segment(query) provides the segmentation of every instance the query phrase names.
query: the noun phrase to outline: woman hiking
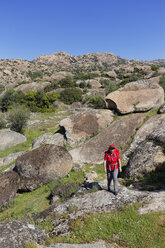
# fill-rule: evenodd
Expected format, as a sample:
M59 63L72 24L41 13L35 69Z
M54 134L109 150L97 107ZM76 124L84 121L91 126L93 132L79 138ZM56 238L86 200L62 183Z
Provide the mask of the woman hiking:
M118 193L118 179L117 181L118 174L118 169L119 167L119 171L122 172L121 163L119 155L119 151L120 150L116 149L114 145L110 145L108 149L105 153L104 160L104 171L107 172L107 179L108 191L111 192L112 192L111 187L111 183L113 178L114 190L114 194L117 195Z

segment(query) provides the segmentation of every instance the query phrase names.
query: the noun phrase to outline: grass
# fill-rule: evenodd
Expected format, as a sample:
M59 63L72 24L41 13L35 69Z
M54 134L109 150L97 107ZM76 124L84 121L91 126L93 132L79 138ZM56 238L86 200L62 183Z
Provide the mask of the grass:
M5 209L0 209L0 221L2 221L12 219L24 219L28 218L34 214L40 213L41 212L50 206L50 202L49 198L51 191L52 188L57 184L65 185L70 183L72 182L76 182L83 183L84 177L84 173L81 171L77 172L73 171L71 171L69 175L71 176L67 176L63 178L44 185L37 189L31 192L27 192L20 194L16 197L10 201L9 206Z
M88 173L94 171L97 173L98 177L95 179L98 181L105 179L106 179L106 173L104 172L104 168L103 163L101 164L95 164L85 163L84 169L86 173L87 172Z
M72 222L71 225L71 232L70 236L64 237L54 237L51 239L47 240L46 244L50 244L55 242L78 243L90 243L94 241L104 240L108 243L114 242L122 246L132 248L165 248L165 213L161 212L149 214L141 215L138 214L138 209L141 204L137 203L131 206L122 207L119 211L116 211L111 213L93 214L87 215Z

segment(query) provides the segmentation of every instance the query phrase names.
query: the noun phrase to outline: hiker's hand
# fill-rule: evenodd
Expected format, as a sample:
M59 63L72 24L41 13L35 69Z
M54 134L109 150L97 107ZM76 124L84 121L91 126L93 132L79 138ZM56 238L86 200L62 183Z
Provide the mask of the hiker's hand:
M106 174L106 168L104 166L104 171Z
M122 168L120 167L119 166L119 171L122 172Z

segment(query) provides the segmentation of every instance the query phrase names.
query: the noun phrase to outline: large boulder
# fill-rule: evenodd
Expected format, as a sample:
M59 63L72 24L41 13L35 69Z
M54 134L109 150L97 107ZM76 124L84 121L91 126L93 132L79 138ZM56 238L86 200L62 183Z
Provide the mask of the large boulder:
M22 222L14 220L13 221L9 221L1 222L0 225L0 247L5 248L23 248L27 243L31 243L35 244L38 243L43 244L46 238L47 240L48 236L45 232L45 230L38 228L32 224L26 222Z
M2 173L0 173L0 207L1 207L9 203L10 199L13 199L11 198L15 197L17 191L19 187L19 184L20 180L19 176L16 172L12 171L8 172Z
M71 146L79 145L82 142L88 137L94 136L95 135L102 129L107 127L113 120L114 114L109 110L101 110L87 109L79 113L74 114L67 118L60 121L60 126L65 132L67 143Z
M150 141L145 141L141 142L132 154L127 164L124 168L123 172L123 176L128 178L133 177L139 178L152 172L156 170L156 168L162 167L161 166L164 162L165 164L165 155L161 146L155 144L154 142Z
M12 131L8 129L2 129L4 130L0 130L0 135L1 139L0 146L0 150L4 150L8 148L24 142L26 142L26 137L23 135L19 133Z
M118 90L107 95L106 98L107 108L114 109L118 111L122 114L125 114L135 112L143 112L148 111L151 109L156 108L162 105L164 101L164 90L156 83L149 82L144 80L139 82L134 82L127 84L122 88Z
M158 112L160 114L165 113L165 101L162 106L160 108Z
M145 114L133 114L131 115L125 116L114 122L107 128L102 132L90 140L84 145L82 147L76 148L70 151L71 154L74 162L79 162L99 163L103 162L104 154L110 144L113 144L119 149L123 148L130 140L132 135L133 135L139 125L141 125L145 118Z
M35 82L31 82L33 83L22 84L15 88L16 91L21 91L25 94L29 92L27 91L35 91L41 89L43 89L47 86L51 84L50 82L41 82L39 83Z
M47 144L47 145L40 147L29 152L28 152L17 159L15 165L14 171L15 171L24 179L20 188L20 189L24 189L25 188L30 190L34 189L38 187L42 184L50 182L62 177L66 176L70 171L72 168L72 157L64 147L58 146L51 144Z
M136 133L132 142L128 149L124 152L122 160L126 163L126 161L127 163L130 156L141 142L145 140L146 140L147 136L153 133L157 133L157 139L160 138L162 139L163 138L163 134L165 129L165 114L161 114L163 115L156 115L152 117L147 121L145 123Z
M43 134L43 135L35 139L32 144L33 149L35 149L41 146L42 145L48 144L52 144L60 146L64 146L64 136L62 134L58 133L54 134L54 135L46 133Z
M23 150L22 152L18 152L10 154L8 156L1 158L0 159L0 167L8 165L12 163L20 156L24 153Z

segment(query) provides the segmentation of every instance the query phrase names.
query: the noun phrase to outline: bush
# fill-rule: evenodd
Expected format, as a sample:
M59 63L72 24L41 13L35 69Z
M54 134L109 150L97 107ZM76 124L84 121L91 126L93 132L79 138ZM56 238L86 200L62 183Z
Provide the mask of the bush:
M87 102L88 106L93 108L100 109L105 108L105 104L104 97L101 95L93 95L95 96L90 96L86 98L84 102Z
M68 88L76 86L75 85L75 84L72 78L70 77L64 77L66 78L62 79L58 82L59 86L63 88Z
M151 68L151 70L156 72L157 70L158 72L159 66L155 65L154 65L152 65Z
M0 86L0 95L5 89L5 88L1 83Z
M162 75L160 78L159 82L160 86L164 89L165 92L165 75Z
M11 130L21 133L22 133L23 129L24 127L25 129L28 120L30 116L30 111L26 108L24 106L18 105L14 105L10 111L9 110L7 118L8 120L11 124Z
M11 87L11 89L8 89L3 96L1 100L1 108L3 112L7 111L9 107L11 107L14 102L15 98L14 100L14 91Z
M103 79L105 80L101 80L100 82L103 88L105 88L105 93L108 94L118 89L119 87L114 80L109 80Z
M82 100L82 91L80 89L74 88L70 88L63 90L60 94L60 99L63 103L68 104L72 104L74 102L81 102Z

